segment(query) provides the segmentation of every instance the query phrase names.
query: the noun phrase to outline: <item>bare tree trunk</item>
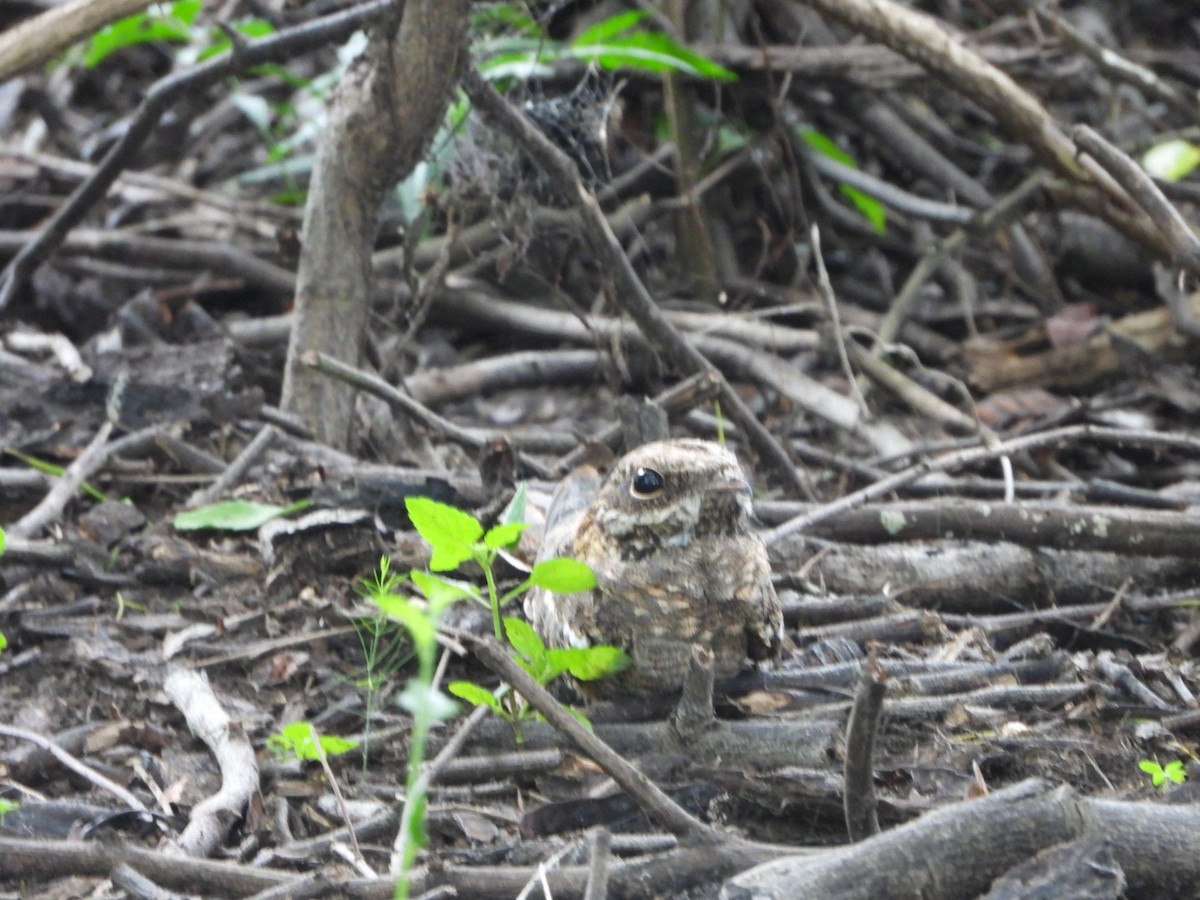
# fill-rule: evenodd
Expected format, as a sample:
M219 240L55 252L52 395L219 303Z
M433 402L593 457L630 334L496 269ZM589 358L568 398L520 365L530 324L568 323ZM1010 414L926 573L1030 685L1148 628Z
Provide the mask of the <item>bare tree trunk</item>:
M305 357L318 350L353 365L359 365L370 301L371 257L380 205L387 191L422 159L442 119L467 50L465 38L469 0L406 0L398 28L380 28L372 34L367 51L349 70L332 99L327 127L319 147L306 208L295 310L281 401L283 409L301 418L318 438L335 447L348 447L352 437L355 389L315 373L304 364Z

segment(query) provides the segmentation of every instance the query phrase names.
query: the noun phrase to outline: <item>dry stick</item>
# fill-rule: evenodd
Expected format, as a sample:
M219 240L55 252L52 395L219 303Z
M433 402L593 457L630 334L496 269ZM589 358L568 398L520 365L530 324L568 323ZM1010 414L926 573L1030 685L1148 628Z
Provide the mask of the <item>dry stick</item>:
M685 677L680 698L670 720L672 727L683 742L688 742L716 723L713 699L714 677L713 671L714 653L710 648L694 643L688 671Z
M821 247L819 226L814 223L810 231L812 247L817 269L817 282L818 290L829 312L840 363L850 388L851 395L863 418L867 418L871 415L866 399L850 364L846 348L846 336L843 331L835 292L831 283Z
M1078 147L1092 157L1109 172L1147 213L1167 241L1172 263L1200 278L1200 240L1178 210L1167 198L1146 172L1133 160L1090 127L1081 125L1075 128L1072 135Z
M239 897L294 880L294 872L254 867L233 863L190 858L130 844L94 843L74 840L56 841L0 837L0 857L4 862L4 877L9 880L53 880L68 874L86 877L107 877L115 865L124 862L156 883L172 889L186 891L189 896Z
M1190 123L1200 119L1200 105L1183 91L1161 79L1154 71L1123 56L1111 49L1100 45L1059 13L1051 14L1047 9L1038 8L1034 11L1044 26L1061 34L1069 44L1080 50L1103 72L1115 79L1132 85L1149 96L1166 104Z
M269 447L277 435L277 430L270 424L264 426L227 469L207 487L193 493L187 505L193 507L200 506L211 502L222 493L229 489L239 481Z
M971 221L938 242L922 256L893 300L877 331L880 340L884 345L894 341L916 300L919 289L947 258L965 243L970 234L989 234L1013 221L1025 209L1028 202L1044 187L1048 180L1046 172L1036 171L989 208L971 217Z
M685 338L656 305L612 231L596 199L582 183L573 162L538 131L472 67L463 76L463 87L480 114L518 143L555 185L563 196L574 201L585 240L601 260L603 270L613 279L615 299L638 324L648 340L665 354L671 363L684 375L715 369L713 365ZM786 450L758 420L751 409L722 377L720 383L720 404L732 420L740 426L763 459L768 461L792 492L807 497L814 496L807 478L791 460Z
M584 900L606 900L608 893L608 882L610 853L612 841L612 835L606 828L600 827L594 831L589 861L588 878L584 893Z
M926 460L850 494L794 518L763 534L764 541L770 545L847 510L856 508L875 498L885 495L930 474L990 460L1022 451L1084 438L1136 445L1170 447L1200 454L1200 438L1180 434L1133 431L1087 425L1075 425L1041 433L1013 438L988 447L975 447L949 454L935 460Z
M120 138L108 152L91 177L82 182L37 235L16 254L0 277L0 311L4 308L25 285L36 270L61 243L67 234L102 197L153 131L162 115L178 100L201 95L206 88L250 67L285 60L315 47L342 40L367 23L402 8L405 0L375 0L369 3L321 18L242 46L237 46L230 52L159 81L150 90Z
M60 516L69 500L74 496L82 483L104 464L109 457L111 449L107 442L114 427L113 421L105 420L85 449L55 482L53 486L40 503L10 528L8 533L17 537L30 537Z
M886 689L886 674L872 655L864 666L846 729L846 757L844 767L844 791L843 802L845 818L850 841L855 842L880 832L874 784L873 764L875 741Z
M85 765L51 740L41 735L18 727L0 724L0 736L26 741L35 744L52 755L57 761L95 786L111 793L131 808L143 812L148 812L147 807L134 795L126 789Z
M0 33L0 83L49 59L109 23L134 14L150 5L153 0L73 0L59 4Z
M1104 169L1088 158L1077 160L1072 143L1040 101L994 65L972 50L964 36L948 28L942 21L889 0L797 0L817 11L883 43L944 79L945 83L993 115L1015 138L1027 144L1051 169L1076 181L1089 182L1115 202L1117 208L1105 210L1112 224L1144 245L1157 249L1165 249L1159 236L1129 197Z
M139 900L184 900L186 895L174 893L161 888L150 879L138 872L127 863L122 863L114 868L110 876L113 886L118 887L131 897L135 897Z
M173 665L164 679L163 688L174 705L184 714L189 730L206 744L218 763L222 781L220 789L193 807L188 824L177 840L178 847L190 856L207 856L220 844L259 788L259 773L254 751L241 724L232 720L221 705L204 674Z
M376 376L322 353L306 353L302 360L307 365L323 373L340 379L380 398L397 407L424 426L440 433L450 440L476 452L482 449L496 436L492 433L477 429L463 427L430 410L382 379ZM539 477L547 477L547 471L544 466L530 459L526 454L518 453L518 461Z
M557 730L571 741L583 753L591 758L653 818L678 837L700 843L720 843L723 839L720 834L690 814L606 744L585 728L521 667L515 663L493 638L463 634L455 634L471 646L480 660L518 693Z

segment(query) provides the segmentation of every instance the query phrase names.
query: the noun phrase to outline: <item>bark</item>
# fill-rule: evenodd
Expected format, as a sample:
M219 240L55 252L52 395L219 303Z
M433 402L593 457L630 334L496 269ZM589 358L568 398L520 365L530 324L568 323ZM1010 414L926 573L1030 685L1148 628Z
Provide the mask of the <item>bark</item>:
M441 122L465 55L468 0L408 0L397 28L382 27L373 33L367 52L350 68L335 94L313 174L305 216L295 312L281 402L282 409L299 417L319 439L342 449L351 444L355 389L310 370L305 361L319 351L355 366L359 365L370 301L371 257L380 205L386 191L422 158Z

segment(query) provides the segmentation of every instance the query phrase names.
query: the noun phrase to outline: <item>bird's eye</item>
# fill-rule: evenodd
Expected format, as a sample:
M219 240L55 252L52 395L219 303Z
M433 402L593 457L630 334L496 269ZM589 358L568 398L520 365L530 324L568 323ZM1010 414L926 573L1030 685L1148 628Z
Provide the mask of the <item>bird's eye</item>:
M661 493L665 485L664 477L658 472L649 468L641 467L636 472L631 484L631 494L638 499L649 499Z

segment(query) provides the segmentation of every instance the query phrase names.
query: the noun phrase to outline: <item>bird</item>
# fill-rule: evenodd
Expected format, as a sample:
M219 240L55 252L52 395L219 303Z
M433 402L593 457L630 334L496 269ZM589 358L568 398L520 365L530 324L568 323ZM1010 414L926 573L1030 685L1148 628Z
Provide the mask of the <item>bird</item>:
M770 565L764 543L751 526L751 487L736 457L718 442L681 437L638 446L616 462L603 480L594 469L581 469L562 481L550 502L539 560L569 555L593 568L597 585L589 591L563 595L536 589L525 596L525 614L548 647L587 647L604 644L620 647L632 660L624 671L578 687L589 700L658 695L679 690L690 665L693 644L712 650L715 679L735 676L747 661L779 658L783 639L782 611L770 578Z

